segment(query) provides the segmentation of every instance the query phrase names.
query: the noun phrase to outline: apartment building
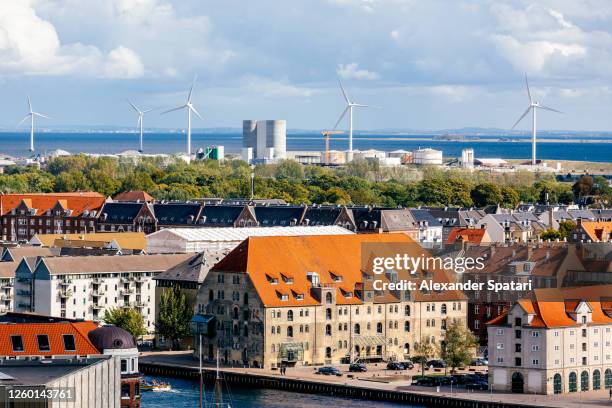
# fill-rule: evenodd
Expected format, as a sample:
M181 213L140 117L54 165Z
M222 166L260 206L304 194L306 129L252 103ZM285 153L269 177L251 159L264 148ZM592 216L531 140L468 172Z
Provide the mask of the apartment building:
M4 194L0 195L0 215L2 227L2 240L28 242L35 234L52 233L62 234L67 233L82 233L95 232L97 216L104 203L105 199L101 194L90 192L78 192L74 193L62 193Z
M133 337L126 330L113 326L98 327L94 322L88 321L63 320L37 315L23 315L18 317L19 322L0 322L0 361L3 367L3 373L19 373L24 379L31 380L42 374L33 371L49 371L45 376L52 376L68 366L79 370L87 360L95 361L105 361L108 367L93 369L92 373L80 372L71 379L61 378L61 385L75 387L79 401L87 406L102 406L128 408L140 408L140 394L138 364L139 353ZM36 367L28 366L28 362L37 365L40 360L46 362Z
M578 218L576 227L570 235L569 240L572 242L583 242L604 243L608 243L612 242L612 221L586 221Z
M491 239L491 242L502 243L525 243L538 241L541 233L547 229L546 225L539 220L535 214L526 212L523 213L517 212L512 213L496 214L489 214L481 218L476 224L476 228L485 228Z
M400 244L417 257L422 253L420 246L404 233L289 237L251 237L238 246L210 270L199 289L196 301L199 313L195 320L204 338L204 355L212 360L218 351L224 363L269 367L288 365L334 364L348 360L379 360L402 359L410 355L415 343L421 340L441 344L447 323L457 318L465 324L467 308L465 295L455 291L391 291L382 289L380 284L415 278L396 271L374 276L362 262L359 255L371 244L387 246L391 252ZM416 279L428 277L437 281L447 281L443 271L420 271Z
M489 349L489 383L495 391L510 391L520 393L555 394L570 393L612 388L612 303L609 297L611 285L577 288L535 290L533 299L518 301L505 313L488 323Z
M114 307L132 307L141 311L145 320L146 327L150 334L154 333L155 311L155 283L153 277L187 259L190 255L184 254L163 255L86 256L24 258L16 268L15 289L15 312L33 312L51 316L85 319L100 322L107 309Z

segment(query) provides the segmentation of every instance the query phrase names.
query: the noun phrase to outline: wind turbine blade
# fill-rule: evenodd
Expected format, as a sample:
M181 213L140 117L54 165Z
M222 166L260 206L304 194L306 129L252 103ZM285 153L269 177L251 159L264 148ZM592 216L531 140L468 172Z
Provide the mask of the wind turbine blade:
M140 111L128 98L127 101L131 106L137 113L140 113Z
M359 104L352 104L352 106L357 107L365 107L378 109L382 109L382 107L378 106L371 105Z
M350 107L351 106L347 106L340 116L338 120L333 128L333 130L337 130L336 129L348 111L349 111Z
M30 114L28 114L15 126L18 127L26 120L32 115Z
M340 79L338 77L338 81L344 98L348 105L349 104L351 103L344 88L342 83Z
M161 114L163 115L164 114L179 110L183 109L188 106L187 105L184 105L174 108L168 110L160 113Z
M189 91L188 98L188 103L191 102L192 95L193 89L197 80L197 75L194 75L194 78Z
M31 99L29 95L27 98L28 102L29 110L30 113L32 113L32 108Z
M50 117L43 114L38 113L36 112L32 112L32 115L38 116L43 118L50 119L51 119Z
M532 107L531 108L531 104L527 109L514 124L511 129L512 130L516 127L521 120L529 113Z
M191 109L193 113L195 113L202 121L203 119L203 118L192 104L191 106L190 104L189 109Z
M533 100L530 91L527 75L525 73L525 78L526 88L530 104L531 103L533 103Z
M144 114L155 110L158 108L150 108L152 109L148 109L144 111L141 112Z
M539 108L550 111L558 113L564 113L562 112L557 110L540 104L540 105L536 106Z

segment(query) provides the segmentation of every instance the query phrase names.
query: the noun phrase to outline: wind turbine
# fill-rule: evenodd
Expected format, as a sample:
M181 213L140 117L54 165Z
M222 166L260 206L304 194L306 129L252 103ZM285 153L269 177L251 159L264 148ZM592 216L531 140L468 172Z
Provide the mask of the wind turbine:
M379 108L381 107L360 104L353 102L349 99L341 81L338 78L339 85L343 96L347 104L345 109L340 116L333 129L333 130L337 130L336 129L348 111L349 115L349 146L347 158L347 161L353 161L353 108L364 107L368 107Z
M153 111L155 108L150 109L142 111L136 106L128 99L127 101L135 111L138 115L138 123L140 134L140 145L139 152L142 153L143 151L143 123L144 115L149 112Z
M30 117L30 146L29 151L32 152L34 151L34 117L37 116L44 118L50 119L51 118L43 114L39 113L33 111L30 96L28 96L27 99L28 100L29 112L17 125L18 126L22 124L26 120Z
M195 108L192 103L192 96L193 90L198 76L194 76L194 78L188 94L187 102L183 105L177 107L166 111L161 113L164 114L183 109L187 110L188 117L187 136L187 149L188 161L192 160L191 159L191 112L195 113L199 118L203 120L202 116L198 112Z
M558 113L562 113L562 112L546 106L538 102L533 100L530 90L528 80L526 75L525 80L527 93L529 102L527 109L515 123L510 130L513 130L528 113L532 110L532 165L537 165L536 156L536 149L537 127L537 109L541 109L550 111Z

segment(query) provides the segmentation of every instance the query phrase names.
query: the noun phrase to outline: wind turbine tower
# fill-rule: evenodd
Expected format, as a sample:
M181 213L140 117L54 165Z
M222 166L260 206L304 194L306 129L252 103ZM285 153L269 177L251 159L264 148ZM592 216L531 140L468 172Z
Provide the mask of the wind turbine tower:
M531 110L532 114L532 165L537 165L536 152L537 130L537 109L542 109L558 113L562 112L546 106L538 102L533 100L530 90L528 80L526 75L525 80L529 104L526 110L519 118L511 128L512 131Z
M143 151L143 124L144 116L145 114L154 110L154 108L146 110L141 110L134 104L128 99L127 101L134 110L138 115L138 122L140 138L139 139L139 152L142 153Z
M345 109L340 116L333 129L335 131L342 120L345 116L348 111L349 115L349 144L347 158L347 162L353 161L353 109L360 107L367 107L380 108L380 107L361 104L356 103L350 100L343 86L342 82L338 78L339 85L343 96L347 104Z
M164 114L179 110L186 109L188 118L187 133L187 150L188 162L192 161L191 160L191 124L192 120L191 115L192 112L198 116L199 118L203 120L202 116L198 112L192 103L192 98L193 90L197 79L197 75L194 78L188 94L187 102L183 105L173 108L161 113Z
M27 97L28 103L29 111L27 115L19 122L17 126L21 125L25 120L30 119L30 146L29 151L34 153L34 117L36 116L48 119L50 119L50 117L40 113L33 111L31 100L29 96Z

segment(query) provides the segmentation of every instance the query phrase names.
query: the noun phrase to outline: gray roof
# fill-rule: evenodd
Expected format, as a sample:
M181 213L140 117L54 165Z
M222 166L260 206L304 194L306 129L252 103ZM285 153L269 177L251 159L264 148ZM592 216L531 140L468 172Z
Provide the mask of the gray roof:
M195 282L199 284L203 283L210 269L218 262L229 253L229 249L226 250L210 251L199 253L159 274L153 279L158 280L179 281L186 282Z
M43 385L54 381L60 378L74 373L89 366L100 363L110 358L110 356L100 356L100 357L76 359L61 359L39 360L28 361L18 360L4 360L0 368L0 374L6 378L11 377L11 379L0 378L0 385Z

